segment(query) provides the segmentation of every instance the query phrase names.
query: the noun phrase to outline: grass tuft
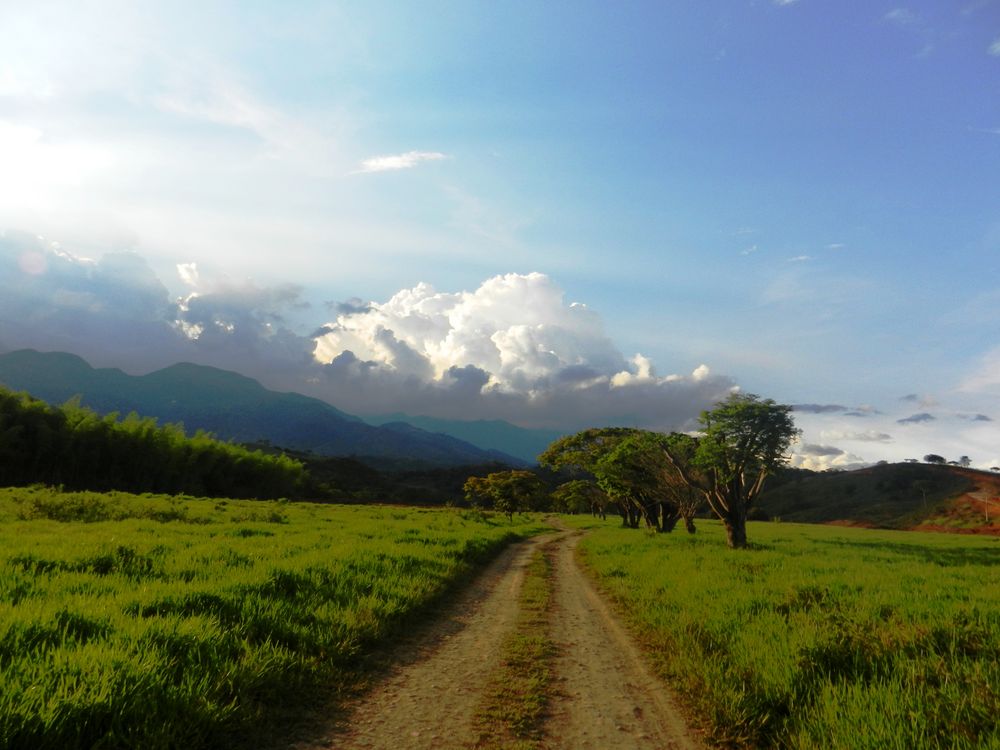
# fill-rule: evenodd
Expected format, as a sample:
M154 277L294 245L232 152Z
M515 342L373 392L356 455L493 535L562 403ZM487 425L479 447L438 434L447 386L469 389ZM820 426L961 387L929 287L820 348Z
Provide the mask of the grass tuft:
M554 645L548 635L548 613L552 594L550 548L544 547L534 554L527 568L519 599L520 611L514 630L506 639L502 647L501 666L489 679L483 702L477 713L476 721L479 737L476 747L485 750L496 748L519 750L534 750L541 747L542 729L549 697L552 660L555 654Z

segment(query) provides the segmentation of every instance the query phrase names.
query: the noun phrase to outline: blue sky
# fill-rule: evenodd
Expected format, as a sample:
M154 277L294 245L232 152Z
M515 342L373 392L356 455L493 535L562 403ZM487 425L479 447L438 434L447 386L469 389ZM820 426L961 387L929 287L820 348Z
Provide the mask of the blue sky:
M1000 189L1000 1L834 3L815 0L702 1L666 3L17 3L0 8L0 227L8 231L9 283L18 287L23 306L8 305L0 347L58 345L135 371L159 363L153 353L113 344L98 321L72 337L39 311L80 304L79 289L100 274L86 260L129 251L142 257L172 303L197 294L204 321L187 306L166 316L200 358L337 401L360 393L326 381L346 373L297 371L292 363L322 325L342 326L322 347L332 360L340 344L379 372L383 401L414 410L447 410L444 395L411 386L444 384L450 367L476 366L500 392L480 413L553 427L568 404L564 372L587 367L610 384L620 371L639 378L611 396L574 384L579 397L617 404L591 416L682 422L731 384L787 402L846 407L799 415L806 445L841 449L802 454L808 466L951 452L987 465L1000 461L1000 431L977 414L1000 420ZM409 324L434 295L341 321L334 303L354 298L383 304L422 282L447 296L447 320L479 320L474 330L441 329L430 339ZM78 260L76 287L24 285L25 254L58 252ZM235 309L266 338L284 330L279 356L258 339L236 338ZM499 357L467 354L474 331L508 342ZM511 307L532 313L488 320L494 294L527 295ZM131 287L116 275L118 285L87 291L109 308ZM534 272L547 280L484 285L489 279ZM567 314L569 302L584 302L594 319ZM381 326L397 338L386 350L374 332ZM633 354L653 362L645 380ZM19 233L46 238L33 251ZM922 412L935 419L899 423ZM527 337L524 326L551 332Z

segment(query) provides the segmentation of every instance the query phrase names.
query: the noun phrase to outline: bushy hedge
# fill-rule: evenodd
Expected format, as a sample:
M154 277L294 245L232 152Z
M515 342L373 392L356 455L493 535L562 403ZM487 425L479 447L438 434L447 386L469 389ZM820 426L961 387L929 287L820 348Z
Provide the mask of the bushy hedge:
M56 408L30 396L0 387L0 485L51 484L77 490L179 493L224 497L271 498L294 495L305 474L301 463L281 455L269 455L217 440L201 431L188 438L180 424L157 425L157 419L130 414L122 419L116 414L101 416L73 401Z

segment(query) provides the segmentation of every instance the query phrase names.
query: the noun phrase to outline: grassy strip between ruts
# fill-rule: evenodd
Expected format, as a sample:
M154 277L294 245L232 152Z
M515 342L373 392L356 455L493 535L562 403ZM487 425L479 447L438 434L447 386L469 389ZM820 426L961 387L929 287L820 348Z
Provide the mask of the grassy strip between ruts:
M242 742L251 746L277 718L355 684L372 651L412 624L510 542L546 528L537 519L508 520L475 512L364 506L344 506L87 493L58 493L42 488L0 490L0 747L7 749L233 747Z
M580 545L581 557L640 637L660 674L674 687L690 715L717 744L728 747L841 748L919 750L926 748L1000 748L1000 542L945 535L770 523L751 524L751 550L727 550L720 525L700 521L698 534L651 535L577 518L566 521L572 525L593 528Z
M485 750L495 749L530 750L541 747L541 733L549 696L554 646L549 636L549 609L552 593L552 567L550 546L546 544L534 554L527 568L519 598L520 612L514 630L506 639L502 647L501 664L496 673L490 676L483 702L477 711L476 722L480 737L475 747Z

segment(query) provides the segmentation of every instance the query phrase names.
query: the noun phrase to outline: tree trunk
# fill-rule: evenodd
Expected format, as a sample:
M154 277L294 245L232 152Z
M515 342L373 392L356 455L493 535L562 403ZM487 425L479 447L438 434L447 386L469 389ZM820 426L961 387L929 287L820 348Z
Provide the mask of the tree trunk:
M669 503L661 503L660 508L662 515L662 531L668 533L673 531L680 519L680 515L675 506Z
M655 504L651 506L643 504L638 504L636 511L645 523L647 529L654 529L658 532L661 531L658 512Z
M695 523L693 517L685 517L685 526L688 533L692 534L696 533Z
M731 514L724 519L728 546L733 549L742 549L747 547L746 522L746 513L738 511Z

